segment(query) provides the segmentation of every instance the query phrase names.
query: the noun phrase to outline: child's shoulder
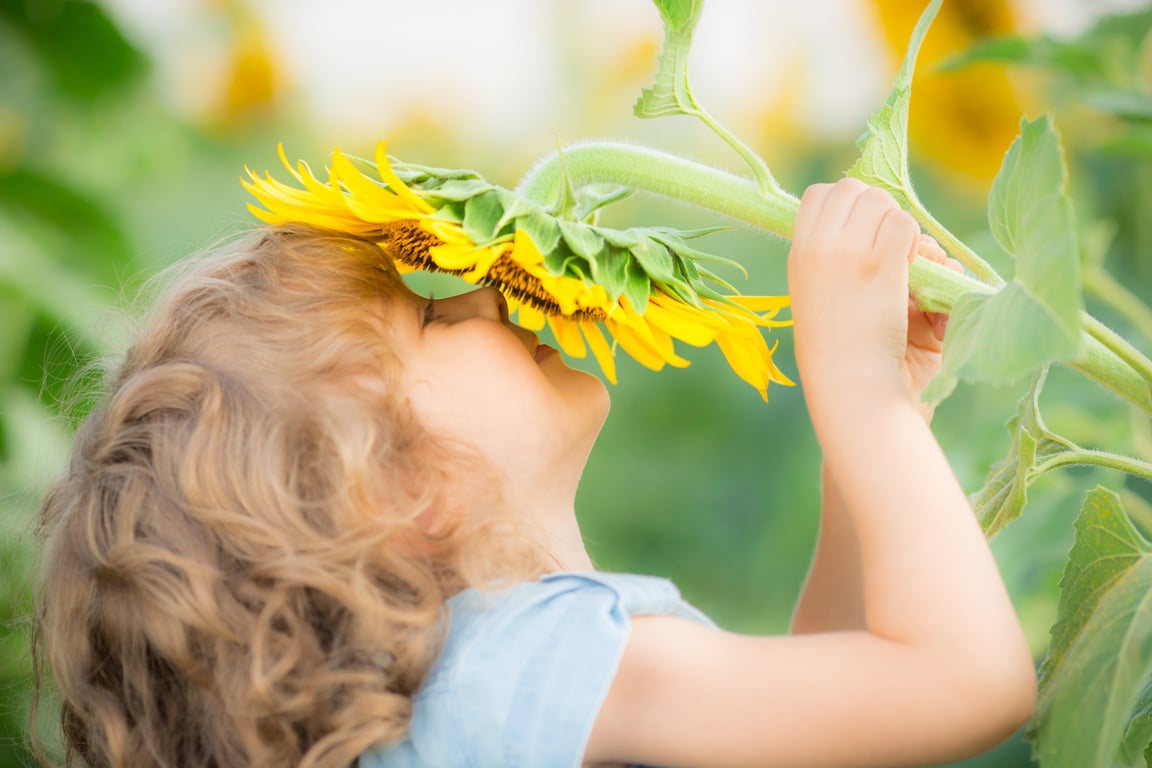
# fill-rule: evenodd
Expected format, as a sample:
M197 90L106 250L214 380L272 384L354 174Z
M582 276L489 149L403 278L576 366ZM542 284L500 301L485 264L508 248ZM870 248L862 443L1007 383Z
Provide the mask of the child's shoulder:
M523 629L523 621L537 618L545 622L561 620L571 613L597 615L624 622L629 616L645 614L672 614L707 621L702 614L685 602L676 586L666 578L638 574L591 571L568 571L548 574L536 581L516 583L505 587L488 590L468 589L448 600L450 620L449 637L457 634L471 639L474 631L499 632L508 628L504 622L514 622Z
M562 572L492 590L468 589L448 601L448 630L435 666L415 699L408 739L397 746L364 756L362 766L432 765L483 764L517 765L578 764L593 724L613 680L628 639L632 616L647 614L675 615L710 624L708 618L684 601L673 583L660 577L600 572Z

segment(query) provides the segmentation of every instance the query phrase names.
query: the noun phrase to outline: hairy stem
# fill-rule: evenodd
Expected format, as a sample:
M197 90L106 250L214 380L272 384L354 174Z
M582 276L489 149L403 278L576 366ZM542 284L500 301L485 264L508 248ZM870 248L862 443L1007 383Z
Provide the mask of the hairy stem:
M1084 287L1119 313L1148 340L1152 342L1152 310L1139 297L1118 281L1101 266L1084 270Z
M1091 337L1098 341L1126 363L1143 378L1147 386L1152 387L1152 362L1125 339L1103 323L1086 313L1081 313L1082 324Z
M1121 455L1089 449L1081 449L1074 451L1061 452L1035 465L1032 471L1033 477L1059 467L1076 465L1087 466L1096 466L1119 470L1152 482L1152 463Z
M565 147L561 153L554 153L536 164L521 181L515 192L546 205L552 205L558 200L564 184L562 169L566 171L569 182L576 188L594 183L612 183L687 203L720 213L785 238L791 237L799 200L774 186L767 194L762 193L754 182L727 172L673 155L640 146L613 142L594 142Z
M567 182L575 188L595 183L610 183L688 203L716 212L784 238L792 237L799 199L777 188L763 194L753 181L670 154L635 145L612 142L592 142L564 148L562 162L558 152L542 160L529 171L515 191L546 206L556 204ZM1085 327L1096 333L1085 332L1085 353L1080 359L1065 364L1116 393L1152 416L1152 377L1145 375L1147 359L1092 317L1085 315ZM959 296L972 291L994 294L996 287L919 258L910 266L910 287L923 310L947 313ZM921 208L929 232L955 253L957 240Z

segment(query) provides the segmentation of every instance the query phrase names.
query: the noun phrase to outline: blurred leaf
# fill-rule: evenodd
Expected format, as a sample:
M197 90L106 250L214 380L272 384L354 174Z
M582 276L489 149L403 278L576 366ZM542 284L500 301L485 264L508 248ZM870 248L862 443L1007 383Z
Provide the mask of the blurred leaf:
M907 203L915 198L908 168L908 117L912 80L916 59L923 40L940 7L942 0L933 0L921 15L911 36L903 63L895 78L893 87L881 109L868 121L867 133L862 141L861 156L847 174L860 179L871 185L887 189Z
M981 41L964 52L948 58L937 66L942 71L957 70L973 64L992 62L1035 66L1079 77L1102 77L1107 71L1107 65L1100 50L1094 47L1077 42L1057 39L1047 36L1028 38L1020 36L1009 36Z
M958 380L1004 383L1015 381L1047 364L1075 358L1081 351L1080 314L1083 308L1080 280L1079 238L1066 186L1066 173L1060 140L1049 117L1022 122L1022 135L1012 144L989 197L989 222L995 238L1017 261L1013 280L993 295L969 293L958 299L951 313L941 373L924 394L926 400L937 403L950 393Z
M641 118L651 118L679 114L694 114L699 108L691 91L687 74L687 68L693 32L703 7L703 0L652 0L660 13L664 28L664 42L658 61L654 84L648 88L644 88L633 108L634 116Z
M60 94L76 102L90 102L124 89L130 85L146 71L146 59L138 49L129 43L103 9L94 3L83 0L0 0L0 18L9 23L36 52L51 75Z
M1152 121L1152 97L1142 92L1127 90L1102 90L1098 89L1085 94L1084 101L1087 105L1126 120L1142 122Z
M59 255L78 271L109 280L119 280L122 276L122 268L132 262L132 251L127 237L108 208L90 195L69 185L65 180L45 172L29 168L17 168L0 174L0 209L7 212L19 221L36 223L55 236L63 236L69 240L71 247L60 249Z
M1077 536L1060 584L1061 594L1049 655L1042 666L1037 714L1030 733L1042 768L1113 768L1125 729L1145 682L1152 673L1152 545L1138 534L1128 519L1116 494L1099 486L1088 494L1076 523Z

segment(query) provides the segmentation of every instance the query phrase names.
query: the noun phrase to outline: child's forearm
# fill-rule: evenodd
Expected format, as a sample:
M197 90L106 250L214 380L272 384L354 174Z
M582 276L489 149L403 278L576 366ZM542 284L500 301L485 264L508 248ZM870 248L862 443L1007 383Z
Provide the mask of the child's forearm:
M866 627L859 543L854 523L833 478L825 464L822 475L822 513L815 554L793 616L791 630L793 634L806 634L841 630L862 629Z
M963 493L934 437L898 381L862 384L813 398L809 405L828 468L855 525L860 547L867 629L876 635L950 658L958 670L970 663L984 672L1002 662L999 672L1016 675L1031 670L1030 656L1000 574Z

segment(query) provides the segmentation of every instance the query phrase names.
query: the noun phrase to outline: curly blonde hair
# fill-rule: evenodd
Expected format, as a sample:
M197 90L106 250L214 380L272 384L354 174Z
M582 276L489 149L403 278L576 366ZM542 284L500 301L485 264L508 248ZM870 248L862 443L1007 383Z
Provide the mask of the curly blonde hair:
M491 492L474 503L495 510L500 495L494 475L478 456L427 433L408 409L389 342L386 303L399 295L401 282L388 256L372 241L300 226L270 228L185 270L176 278L110 382L108 395L77 433L70 466L44 499L40 528L45 544L37 633L39 660L50 668L60 695L67 762L97 766L344 766L373 745L396 741L406 732L412 699L434 660L445 627L444 602L454 591L500 579L533 578L546 568L528 536L510 535L499 514L453 515L459 523L433 537L420 522L421 515L444 512L451 477L489 477Z

